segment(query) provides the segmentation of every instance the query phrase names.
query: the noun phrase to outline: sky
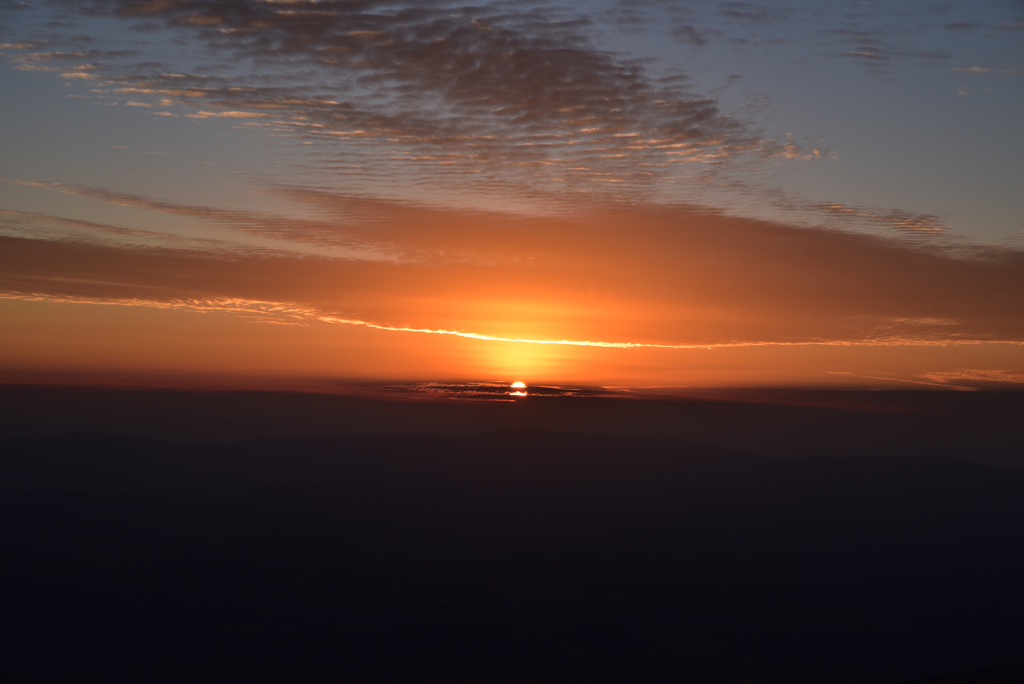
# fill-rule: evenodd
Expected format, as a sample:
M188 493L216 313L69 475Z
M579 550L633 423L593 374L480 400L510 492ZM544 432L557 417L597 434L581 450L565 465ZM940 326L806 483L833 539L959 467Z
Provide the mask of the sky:
M158 384L249 386L328 381L487 381L638 387L766 385L959 389L1024 388L1024 2L616 0L563 2L355 0L0 0L0 382L108 382L118 378Z

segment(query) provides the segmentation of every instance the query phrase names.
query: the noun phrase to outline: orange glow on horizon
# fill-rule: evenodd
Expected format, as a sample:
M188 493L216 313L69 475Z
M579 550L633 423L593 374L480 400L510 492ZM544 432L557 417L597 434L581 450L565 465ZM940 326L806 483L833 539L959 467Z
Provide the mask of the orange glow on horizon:
M406 233L396 221L388 238L422 251L424 258L373 261L304 258L281 253L227 256L184 250L129 249L111 245L7 240L0 270L13 284L0 293L0 371L7 373L123 372L228 377L242 385L269 377L420 380L525 377L542 384L651 385L869 385L941 388L951 377L985 377L1010 384L1024 357L1024 326L1015 314L1022 279L1010 263L960 260L893 242L703 214L633 209L600 213L580 208L578 221L542 218L474 231L467 217L454 210L429 220L434 241L421 245L422 232ZM987 302L977 315L968 315L976 301ZM878 266L906 262L907 270ZM806 243L806 253L789 246ZM519 238L510 244L504 231ZM55 277L66 270L76 277Z
M425 381L447 378L459 381L478 381L485 378L529 376L535 383L631 386L876 386L937 389L967 383L971 377L1015 378L1004 371L1020 367L1022 345L993 343L843 346L831 344L740 346L692 349L608 348L502 342L443 335L406 335L360 326L337 326L314 321L306 325L271 325L234 314L145 307L0 299L0 347L4 352L0 382L55 382L57 378L124 377L134 384L241 387L272 386L285 382L308 387L333 386L336 381L386 380Z

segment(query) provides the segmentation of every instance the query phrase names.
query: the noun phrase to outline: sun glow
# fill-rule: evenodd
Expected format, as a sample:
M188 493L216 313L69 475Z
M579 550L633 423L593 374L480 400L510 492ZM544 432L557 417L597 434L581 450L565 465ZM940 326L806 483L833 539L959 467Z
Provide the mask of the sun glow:
M520 381L515 381L517 382L512 383L511 387L515 389L523 389L526 387L525 383L524 383Z

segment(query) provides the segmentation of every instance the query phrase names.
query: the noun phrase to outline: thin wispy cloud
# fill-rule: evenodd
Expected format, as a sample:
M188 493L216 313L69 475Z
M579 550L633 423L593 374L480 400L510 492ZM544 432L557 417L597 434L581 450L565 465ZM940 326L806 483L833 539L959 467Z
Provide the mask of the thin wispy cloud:
M1024 385L1024 371L1020 370L965 369L959 369L952 371L940 371L926 374L921 376L937 383L952 385L959 383L968 383L974 385Z
M709 213L696 207L652 208L606 205L598 210L579 208L574 219L440 209L378 199L340 196L316 190L281 188L276 192L323 214L322 221L295 221L239 212L220 212L77 188L75 193L156 211L177 212L298 244L341 243L363 247L366 258L311 257L300 253L97 244L66 237L59 242L5 237L2 289L12 296L138 301L253 301L282 303L317 320L342 320L393 331L451 332L482 339L507 340L509 323L489 323L480 316L497 302L519 309L514 319L546 334L521 336L516 339L595 342L596 346L688 347L745 344L917 344L1024 340L1024 329L1017 313L1024 293L1024 252L996 248L950 249L828 229L799 227ZM370 258L375 254L392 254L387 260Z

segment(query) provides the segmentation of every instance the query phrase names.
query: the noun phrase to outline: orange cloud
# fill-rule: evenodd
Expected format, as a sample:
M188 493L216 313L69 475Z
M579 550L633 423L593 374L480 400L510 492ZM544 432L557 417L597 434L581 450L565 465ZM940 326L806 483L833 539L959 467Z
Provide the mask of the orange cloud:
M2 238L0 288L10 296L163 303L204 302L203 308L234 310L217 302L272 302L298 319L346 322L383 329L574 345L681 348L773 344L933 344L1024 341L1019 303L1024 297L1024 253L960 245L955 251L859 234L731 217L693 207L642 208L612 205L578 210L572 219L458 210L284 188L279 193L322 210L324 220L296 221L249 213L189 207L91 189L73 188L74 192L107 202L191 216L294 245L348 245L365 258L314 257L214 243L174 249L61 241ZM91 234L118 231L83 225Z
M264 118L271 115L263 113L258 113L239 111L230 111L216 112L200 111L197 113L185 115L189 118L205 119L206 118Z
M943 384L956 384L961 383L986 386L991 385L1024 385L1024 370L999 370L977 369L960 369L948 371L939 371L923 374L921 377Z

